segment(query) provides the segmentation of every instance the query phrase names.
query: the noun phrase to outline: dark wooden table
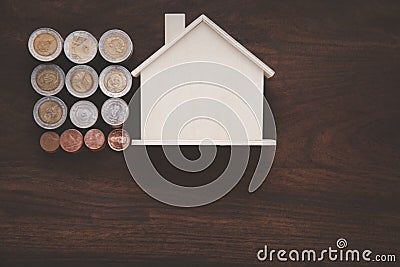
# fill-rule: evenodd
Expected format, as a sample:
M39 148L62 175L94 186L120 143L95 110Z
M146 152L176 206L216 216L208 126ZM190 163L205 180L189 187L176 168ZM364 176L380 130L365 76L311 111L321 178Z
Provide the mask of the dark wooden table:
M157 266L220 265L233 266L268 265L257 261L256 252L265 245L278 249L323 249L334 245L339 236L346 238L350 248L371 249L375 252L400 254L400 191L400 3L396 1L175 1L12 1L2 0L0 4L1 113L0 248L0 266L100 266L113 264L131 266ZM57 29L64 38L73 30L86 29L98 37L109 28L121 28L130 34L135 44L135 56L123 64L132 70L163 44L164 17L165 12L185 12L188 24L203 12L256 55L276 70L276 75L266 82L265 93L276 118L278 143L275 161L267 180L255 194L248 194L247 187L252 174L250 169L238 186L223 199L204 207L188 209L171 207L153 200L136 185L129 174L122 155L107 148L97 154L84 150L78 154L70 154L60 151L55 154L45 154L38 145L39 136L43 132L32 119L32 107L39 97L30 86L30 73L37 63L27 51L27 39L34 29L46 26ZM54 62L67 71L72 65L63 55ZM100 72L107 64L98 56L90 65ZM90 100L100 105L106 98L98 91ZM59 95L70 105L75 101L65 91ZM100 121L96 126L106 131L111 130ZM161 151L154 149L153 156L162 158ZM69 120L58 132L71 127ZM318 264L297 263L303 265L322 266ZM139 80L135 79L134 88L138 88ZM339 264L325 261L326 266ZM289 262L280 265L290 266Z

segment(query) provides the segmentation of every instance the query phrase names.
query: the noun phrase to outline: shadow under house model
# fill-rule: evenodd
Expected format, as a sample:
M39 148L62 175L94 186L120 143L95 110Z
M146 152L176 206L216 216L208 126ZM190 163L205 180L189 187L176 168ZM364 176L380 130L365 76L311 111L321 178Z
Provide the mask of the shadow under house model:
M160 145L162 144L197 145L208 139L217 145L276 145L276 139L263 139L263 127L270 127L263 120L263 103L264 77L269 78L274 75L274 71L235 40L211 20L204 15L200 16L185 28L185 14L165 14L165 45L131 72L134 77L141 76L141 140L132 141L132 144ZM188 119L184 116L193 111L197 116ZM275 134L275 124L271 114L273 130ZM236 134L241 128L246 134ZM182 112L180 116L177 112Z

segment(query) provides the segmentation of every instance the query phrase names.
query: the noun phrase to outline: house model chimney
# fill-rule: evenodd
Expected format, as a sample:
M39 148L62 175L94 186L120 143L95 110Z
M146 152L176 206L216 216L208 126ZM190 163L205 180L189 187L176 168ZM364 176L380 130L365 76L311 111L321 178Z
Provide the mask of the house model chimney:
M173 40L180 34L184 31L185 27L185 14L165 14L165 45Z

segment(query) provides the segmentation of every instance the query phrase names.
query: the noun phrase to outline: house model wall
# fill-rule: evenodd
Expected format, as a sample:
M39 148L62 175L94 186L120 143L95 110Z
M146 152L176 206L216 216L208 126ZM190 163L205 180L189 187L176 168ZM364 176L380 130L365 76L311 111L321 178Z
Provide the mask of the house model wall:
M165 14L165 45L131 72L134 77L141 76L141 139L146 140L177 140L197 141L205 139L225 141L231 139L224 126L208 118L197 118L183 125L179 132L178 136L170 136L163 133L164 124L171 112L182 103L188 100L196 98L208 98L213 99L231 108L243 123L247 133L247 139L251 141L262 141L263 125L263 104L264 76L270 78L275 72L257 58L204 15L200 16L187 27L185 27L185 14ZM237 92L233 89L227 90L222 86L211 83L196 82L188 83L182 71L182 64L193 64L197 62L205 62L214 63L240 72L243 76L235 75L226 78L226 85L233 80L247 78L259 91L259 96L254 97L254 92L246 96L246 90L241 90ZM166 88L161 85L169 83L166 79L174 79L178 85L182 79L181 85L175 88ZM161 73L169 69L171 70L168 76L162 77ZM159 75L157 83L148 82ZM217 109L211 111L217 114L223 111ZM193 72L208 70L200 69L192 69ZM181 66L175 70L170 68ZM211 107L204 106L204 110ZM244 101L247 97L248 101Z

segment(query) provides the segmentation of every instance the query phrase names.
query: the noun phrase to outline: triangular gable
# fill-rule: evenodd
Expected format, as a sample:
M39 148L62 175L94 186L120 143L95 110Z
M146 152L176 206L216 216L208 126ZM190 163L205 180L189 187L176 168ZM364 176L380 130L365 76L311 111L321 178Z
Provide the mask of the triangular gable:
M275 72L268 66L264 63L248 50L234 39L217 25L213 22L207 17L203 14L186 27L184 31L172 41L166 44L157 51L131 72L134 77L138 77L142 70L144 69L154 61L161 55L176 43L193 29L202 22L204 22L212 29L233 46L260 68L263 70L265 77L269 78L273 76Z

